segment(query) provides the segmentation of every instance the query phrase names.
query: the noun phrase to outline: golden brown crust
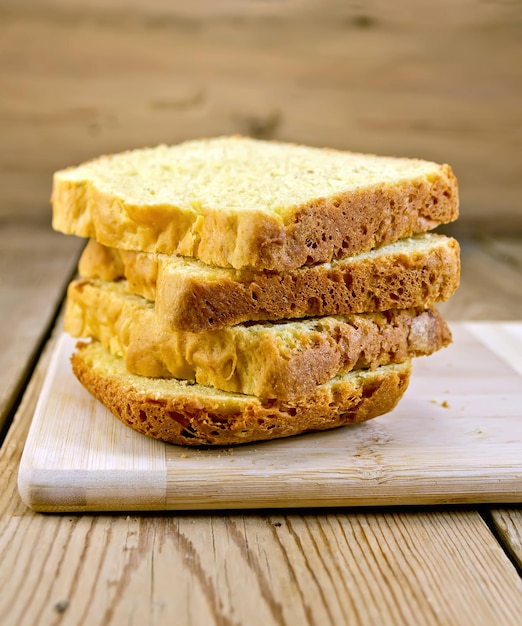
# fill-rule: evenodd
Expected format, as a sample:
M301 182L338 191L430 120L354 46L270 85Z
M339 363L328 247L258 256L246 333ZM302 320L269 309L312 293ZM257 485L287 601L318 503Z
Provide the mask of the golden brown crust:
M447 300L458 288L460 277L460 249L456 239L440 238L441 245L435 245L428 250L402 252L398 251L388 255L383 248L382 255L346 259L330 266L318 265L282 273L260 272L223 273L220 281L213 276L206 280L201 276L168 267L159 275L156 296L156 309L158 317L167 327L195 331L220 328L251 320L275 320L381 311L397 308L403 309Z
M113 194L100 191L91 180L71 180L59 173L54 177L52 197L54 228L65 233L94 238L107 246L155 253L176 254L196 258L208 264L223 267L264 269L282 271L347 257L412 235L427 232L438 225L454 221L458 216L458 194L457 181L449 165L435 165L430 173L390 183L365 185L361 179L361 188L323 198L316 198L287 209L283 218L275 211L227 211L211 208L195 213L158 206L136 206Z
M95 338L115 355L124 357L127 371L144 376L184 378L224 390L254 395L265 398L289 399L312 393L316 386L324 383L337 375L355 369L372 369L391 362L399 363L412 358L430 354L450 343L451 335L447 325L434 307L335 317L326 317L293 322L240 325L219 330L196 333L167 330L157 323L151 303L126 291L124 282L117 284L84 279L70 283L63 327L75 337Z
M221 328L248 321L292 319L314 316L341 315L425 306L448 299L458 287L460 278L460 249L456 239L430 234L411 239L412 245L393 244L395 249L382 248L375 254L364 255L329 264L322 264L286 272L256 272L248 270L239 271L215 269L211 272L201 271L201 264L173 263L169 257L127 252L122 252L125 268L123 278L128 278L131 291L150 299L156 299L157 314L167 328L196 332ZM94 278L100 277L96 264L82 263L83 277ZM103 254L103 246L94 242L92 246Z
M177 381L154 381L127 373L122 360L112 356L95 341L93 344L80 344L72 357L73 371L83 386L124 423L140 433L171 443L194 446L230 445L286 437L306 432L324 430L364 421L391 411L402 397L408 385L411 368L410 362L399 365L385 366L370 372L349 374L317 388L313 394L293 401L261 400L252 396L213 391L201 385L183 385Z
M290 223L285 226L284 242L278 248L278 241L263 245L261 237L258 244L259 258L254 267L282 270L344 258L417 234L425 233L438 225L454 221L458 216L458 192L456 179L449 165L442 165L435 179L421 178L403 182L400 186L384 185L314 202L298 210Z

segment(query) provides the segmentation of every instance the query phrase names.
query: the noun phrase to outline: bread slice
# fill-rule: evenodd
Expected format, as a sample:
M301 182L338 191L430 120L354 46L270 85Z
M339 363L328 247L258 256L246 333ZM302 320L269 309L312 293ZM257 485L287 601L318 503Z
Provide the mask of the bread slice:
M239 325L218 330L195 333L183 331L168 331L156 322L153 302L127 292L124 281L119 283L80 279L72 282L69 287L65 314L64 327L72 336L97 339L115 355L123 357L128 371L148 377L173 377L192 380L224 390L284 400L306 395L335 376L356 369L374 368L392 362L399 363L412 358L430 354L451 342L451 334L441 315L432 307L339 317L326 317L288 322Z
M196 332L224 327L248 321L291 319L319 316L385 311L394 308L410 308L447 300L458 287L460 275L460 247L455 239L432 233L402 240L375 250L342 260L283 272L236 270L210 267L200 262L166 255L127 252L116 249L107 249L91 239L82 256L79 265L80 275L85 278L126 279L130 290L156 302L156 313L165 327Z
M345 257L418 233L425 232L440 224L455 220L458 215L457 182L449 166L415 159L383 157L235 137L222 137L188 142L175 146L161 146L101 157L82 165L57 172L54 176L52 193L53 227L65 233L94 238L104 245L140 251L181 255L198 259L207 264L225 267L284 270Z
M128 372L122 359L114 356L97 341L89 344L80 343L72 358L73 371L85 388L128 426L141 433L167 442L192 446L231 445L290 436L310 431L324 430L364 421L392 410L403 395L408 385L412 362L382 366L374 370L356 371L337 377L315 389L312 394L289 401L262 400L254 396L220 391L211 387L174 379L159 379L143 377Z

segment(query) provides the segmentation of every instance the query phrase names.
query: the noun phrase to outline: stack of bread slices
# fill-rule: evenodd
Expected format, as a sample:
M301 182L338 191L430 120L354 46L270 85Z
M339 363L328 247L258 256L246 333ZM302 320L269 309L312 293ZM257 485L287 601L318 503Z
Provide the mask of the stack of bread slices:
M186 445L227 445L264 440L333 428L370 419L393 409L407 388L413 358L430 354L451 343L450 331L434 304L448 299L459 285L459 246L453 238L431 232L437 225L455 220L458 214L457 182L449 166L420 160L374 156L237 137L223 137L108 155L55 174L53 184L53 228L89 239L79 263L79 277L69 285L64 328L80 341L72 358L73 369L80 382L113 413L136 431L172 443Z

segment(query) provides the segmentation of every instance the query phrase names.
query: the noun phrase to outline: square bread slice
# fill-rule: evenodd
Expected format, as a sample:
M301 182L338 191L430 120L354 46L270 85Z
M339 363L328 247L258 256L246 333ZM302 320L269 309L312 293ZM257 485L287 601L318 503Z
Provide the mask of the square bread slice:
M417 357L430 354L450 343L451 334L444 320L434 307L335 317L325 317L277 323L242 324L222 329L197 333L166 330L156 319L153 302L128 292L124 281L118 282L81 279L72 282L69 287L65 311L64 327L72 336L96 339L113 354L123 358L128 371L142 376L186 379L227 391L287 400L312 393L314 389L337 375L356 369L372 369L391 362L398 363Z
M220 137L103 156L78 166L55 172L52 191L53 228L64 233L94 238L104 245L139 251L181 255L222 267L286 270L346 257L418 233L427 232L440 224L454 221L458 215L457 181L449 166L417 159L385 157L256 140L243 137Z
M310 431L320 431L365 421L391 411L402 397L408 385L411 371L411 361L381 366L374 370L357 370L334 378L327 383L319 386L310 394L290 401L262 400L254 396L220 391L208 386L171 379L161 379L138 376L127 371L123 359L114 356L98 342L79 343L71 359L74 373L85 388L117 417L133 429L145 435L171 443L195 446L232 445L291 436Z
M130 291L155 301L156 312L163 325L172 330L200 331L221 328L248 321L292 319L316 316L353 314L425 306L448 299L458 287L460 276L460 249L457 240L446 236L429 233L398 241L374 250L341 260L280 272L226 269L208 266L198 261L169 255L138 253L105 247L93 240L88 243L79 262L79 272L82 277L109 280L126 279Z

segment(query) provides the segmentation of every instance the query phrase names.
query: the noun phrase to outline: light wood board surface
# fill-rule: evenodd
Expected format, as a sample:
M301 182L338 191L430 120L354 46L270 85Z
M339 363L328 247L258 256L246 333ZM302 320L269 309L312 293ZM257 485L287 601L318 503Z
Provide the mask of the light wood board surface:
M358 426L259 444L213 450L193 450L166 444L138 435L115 419L77 383L70 370L69 357L74 341L65 334L60 340L40 398L21 463L18 483L24 501L36 510L59 511L256 508L274 507L502 502L522 502L522 323L462 323L453 325L454 345L432 356L415 360L411 388L394 412Z

